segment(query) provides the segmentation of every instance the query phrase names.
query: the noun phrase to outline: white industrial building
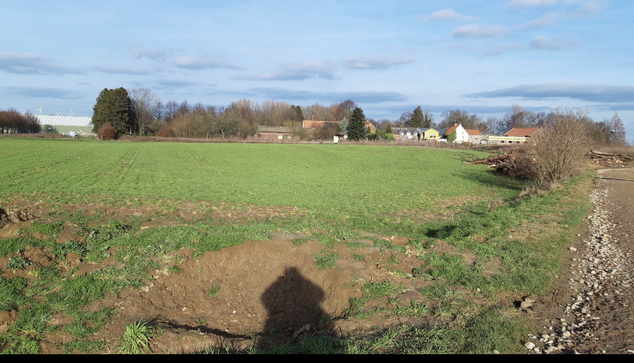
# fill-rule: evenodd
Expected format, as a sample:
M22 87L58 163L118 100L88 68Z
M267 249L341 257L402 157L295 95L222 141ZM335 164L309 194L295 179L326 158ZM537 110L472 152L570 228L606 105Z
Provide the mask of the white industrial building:
M46 132L45 127L49 127L54 128L58 132L64 134L68 134L71 132L82 135L88 135L92 133L92 117L66 116L33 115L37 118L39 124L42 126L42 130Z

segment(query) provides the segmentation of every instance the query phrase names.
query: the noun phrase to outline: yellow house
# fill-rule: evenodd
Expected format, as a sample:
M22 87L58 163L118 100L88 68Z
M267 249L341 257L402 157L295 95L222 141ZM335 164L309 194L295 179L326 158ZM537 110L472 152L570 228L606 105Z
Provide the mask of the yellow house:
M423 132L423 138L427 140L428 139L433 139L435 140L439 138L439 132L431 128L428 129Z

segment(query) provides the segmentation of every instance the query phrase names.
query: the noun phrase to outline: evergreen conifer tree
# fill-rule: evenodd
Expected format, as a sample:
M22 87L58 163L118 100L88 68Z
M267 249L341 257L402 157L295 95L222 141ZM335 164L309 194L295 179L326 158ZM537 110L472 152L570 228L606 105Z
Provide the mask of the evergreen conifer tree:
M133 110L132 102L127 92L124 88L110 89L104 88L99 95L93 108L93 115L92 120L93 128L93 132L97 132L103 124L107 122L111 124L119 135L127 133L134 133L138 132L135 114Z
M364 123L366 119L361 108L357 107L353 111L348 127L348 139L352 140L357 141L366 137L366 131Z
M420 106L418 106L413 112L409 123L409 127L416 127L414 128L423 127L424 125L425 119L422 111Z

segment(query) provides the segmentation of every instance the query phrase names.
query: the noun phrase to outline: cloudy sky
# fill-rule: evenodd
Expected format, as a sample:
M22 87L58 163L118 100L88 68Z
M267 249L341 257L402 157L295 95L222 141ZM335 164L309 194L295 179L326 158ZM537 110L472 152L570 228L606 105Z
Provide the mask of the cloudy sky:
M625 124L629 140L634 142L634 0L586 0L378 1L307 1L297 0L175 1L159 0L57 1L1 0L0 43L0 109L31 110L42 107L42 114L62 113L91 116L95 100L102 88L145 87L155 91L163 102L171 100L222 106L244 97L259 102L272 99L301 105L322 104L352 99L364 110L366 117L397 119L401 113L420 106L433 112L438 122L443 111L459 108L485 117L504 115L514 103L533 111L547 111L553 107L583 107L596 122L618 113Z

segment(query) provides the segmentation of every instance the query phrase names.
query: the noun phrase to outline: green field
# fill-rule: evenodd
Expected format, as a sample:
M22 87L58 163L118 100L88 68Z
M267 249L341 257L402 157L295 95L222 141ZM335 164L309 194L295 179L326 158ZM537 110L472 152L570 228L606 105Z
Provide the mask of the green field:
M468 201L506 199L517 195L523 184L493 174L483 165L467 166L462 162L487 155L481 152L397 147L333 145L200 144L112 142L75 142L71 140L48 141L0 140L0 153L3 167L0 176L3 193L59 192L80 195L106 194L119 197L143 197L214 201L248 204L298 207L320 218L364 218L406 211L436 211L441 200L453 205Z
M0 138L0 209L32 209L38 216L15 237L0 241L0 301L0 312L19 311L18 321L3 325L0 319L0 351L7 353L38 353L45 335L64 333L73 338L63 345L63 352L100 352L116 346L102 339L90 338L116 314L111 307L88 313L84 307L127 288L139 289L153 280L148 271L165 268L175 275L183 271L181 248L193 249L192 259L248 241L264 241L279 233L295 236L288 243L297 246L313 243L322 247L313 257L320 272L334 269L344 258L373 265L358 249L370 243L382 253L377 265L389 272L387 280L358 282L358 293L343 316L322 319L364 321L371 316L425 318L434 323L431 327L405 325L378 329L372 334L339 339L311 334L295 344L270 348L253 347L246 352L301 353L489 353L494 349L504 353L523 352L522 340L530 323L513 309L511 297L546 293L559 270L564 250L590 207L587 194L593 183L590 177L575 180L557 190L532 198L516 198L527 182L496 175L484 165L471 165L464 162L489 155L485 152L451 149L360 145L100 142L85 138L77 140L37 140ZM114 257L119 267L105 267L71 279L79 267L68 266L68 271L43 266L34 269L27 250L35 248L51 253L60 264L70 253L93 265ZM422 301L403 303L399 297L404 285L417 286ZM217 300L229 289L216 282L207 286L204 295ZM145 331L144 341L159 339L160 333L138 323L125 329ZM50 324L60 312L73 317L72 322ZM59 243L54 240L68 230L79 238ZM119 349L133 352L137 348L123 337ZM391 243L389 236L405 236L407 245ZM213 324L210 320L200 316L200 324ZM157 223L141 229L141 223ZM440 243L446 250L433 249ZM117 246L116 256L108 251ZM476 263L464 263L472 257Z

